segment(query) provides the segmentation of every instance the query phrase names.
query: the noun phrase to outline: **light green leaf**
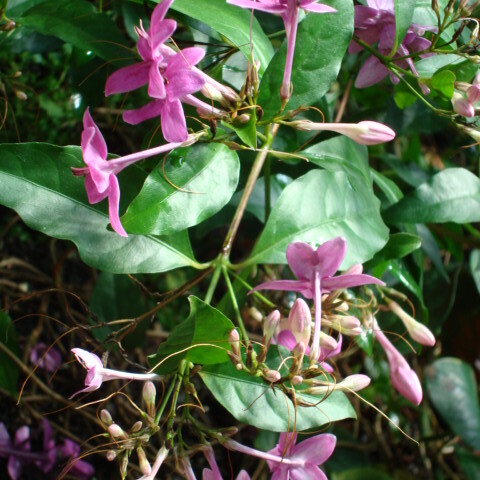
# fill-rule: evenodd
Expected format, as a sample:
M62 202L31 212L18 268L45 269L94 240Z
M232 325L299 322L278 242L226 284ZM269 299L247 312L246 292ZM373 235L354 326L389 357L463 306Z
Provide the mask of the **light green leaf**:
M474 372L471 366L459 359L446 357L435 361L425 371L425 376L427 389L431 402L442 418L449 426L454 434L459 435L468 445L480 451L480 409L477 386Z
M384 218L393 223L440 223L449 222L462 223L480 221L480 181L477 176L462 168L448 168L434 175L429 181L424 183L386 211Z
M284 111L289 111L303 105L312 105L323 97L337 77L340 67L353 32L353 2L349 0L334 0L328 4L338 10L336 13L319 14L310 12L298 26L291 81L293 86L292 95ZM257 102L264 111L264 118L268 119L275 115L281 108L281 101L279 93L282 82L286 56L286 40L275 55L263 77L260 86L260 94Z
M292 401L277 387L271 386L258 377L251 375L244 371L238 371L231 362L206 367L199 373L202 379L219 403L231 413L237 420L264 430L280 432L285 432L294 428L294 421L296 430L300 431L317 427L346 418L356 418L355 412L344 393L335 391L328 395L315 396L296 391L297 400L310 403L313 407L297 406L295 415L295 407ZM269 364L281 361L280 357L275 357ZM269 347L272 351L276 349Z
M225 0L175 0L171 7L173 9L198 20L206 24L224 36L243 52L248 59L250 56L251 49L250 34L253 46L253 53L254 59L260 61L261 66L260 71L262 75L273 56L273 48L270 41L261 28L257 20L252 16L250 11L231 5L227 4Z
M183 232L174 236L164 237L131 235L126 239L107 229L109 222L106 200L93 206L88 203L83 178L74 176L71 171L71 167L84 167L80 147L62 147L38 143L0 144L0 203L15 210L30 227L56 238L69 239L77 245L81 257L89 266L116 273L148 273L165 271L184 266L199 266L193 257L187 233ZM131 166L128 170L119 175L123 202L128 204L140 187L144 179L144 173L139 169Z
M382 250L377 253L371 261L371 264L376 264L386 260L402 258L408 255L421 246L421 239L419 236L401 232L403 233L400 233L391 234L389 240Z
M342 236L347 240L348 248L342 267L347 268L353 264L365 262L384 246L388 238L388 231L379 214L379 201L372 195L370 186L366 186L363 190L355 189L346 174L341 171L333 172L322 170L312 170L287 186L280 196L254 249L246 264L259 263L286 263L285 251L288 244L294 241L303 241L318 244L337 236Z
M148 176L141 191L130 205L121 220L124 227L128 233L166 235L184 230L199 223L215 214L230 200L237 186L240 166L237 154L223 144L213 143L209 144L199 144L192 147L180 148L170 153L165 164L165 175L162 171L162 161Z
M392 49L392 54L396 52L399 46L403 40L411 24L416 4L416 0L394 0L395 20L395 34L394 45Z
M190 314L187 319L178 325L165 342L161 344L156 354L149 356L149 364L157 374L168 374L175 370L183 358L187 359L194 363L204 365L228 362L227 350L231 350L228 340L228 334L234 327L231 321L218 310L192 295L189 299L190 305ZM203 346L194 347L201 343Z

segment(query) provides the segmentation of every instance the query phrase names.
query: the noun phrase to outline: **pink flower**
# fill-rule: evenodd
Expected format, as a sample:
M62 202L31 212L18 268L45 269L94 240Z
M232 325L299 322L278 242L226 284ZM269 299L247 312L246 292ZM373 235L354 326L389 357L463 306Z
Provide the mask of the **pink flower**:
M86 388L78 391L73 394L70 399L82 392L90 392L98 389L104 381L115 380L113 379L136 380L146 381L151 380L159 380L159 375L153 373L147 374L132 373L109 369L104 367L100 358L95 354L79 348L75 348L71 350L74 354L77 360L87 371L87 375L85 379Z
M10 439L10 436L4 424L0 422L0 457L8 458L7 470L9 477L13 480L19 479L22 471L22 466L28 461L31 454L30 435L30 431L27 426L23 426L18 429L15 434L13 444Z
M48 346L40 341L35 347L31 349L30 355L30 359L31 363L40 368L44 369L48 372L55 372L59 367L62 361L60 352L54 347L46 347Z
M80 448L78 444L73 441L69 439L65 439L63 444L60 448L60 452L63 457L69 459L68 461L69 465L68 474L79 480L88 480L95 474L95 470L93 466L87 462L79 458L80 454Z
M165 81L165 97L157 99L138 109L124 111L123 118L126 122L134 125L160 115L163 137L170 142L183 142L187 140L188 134L181 100L185 97L200 90L205 83L204 77L192 68L202 59L205 53L201 48L191 47L180 51L170 58L162 75Z
M94 122L87 108L84 114L83 121L84 129L82 133L81 145L83 158L87 168L72 168L73 173L78 176L85 175L85 185L89 203L93 205L108 197L109 217L113 230L120 235L126 237L127 235L120 221L119 214L120 190L116 175L126 167L148 157L167 152L182 145L193 143L193 137L187 138L187 142L181 143L171 143L108 161L107 156L107 147L104 139L98 127Z
M382 331L374 319L373 328L374 335L386 353L390 368L390 378L395 389L408 400L417 405L422 401L423 393L419 378L412 368L408 364L406 360L387 338Z
M316 3L316 0L227 0L228 3L241 7L281 15L285 27L287 42L287 48L286 61L283 80L280 93L282 99L287 100L290 96L291 85L290 83L294 54L298 21L298 14L299 8L312 12L319 13L332 13L337 11L333 8L323 4Z
M335 290L368 284L375 284L384 285L383 282L371 276L360 273L346 273L335 277L333 276L341 264L346 253L346 241L341 237L336 237L322 244L315 250L309 244L302 242L295 242L288 245L286 253L288 264L299 280L281 280L266 282L255 287L252 291L268 289L300 292L305 298L314 298L315 312L314 334L310 354L311 359L318 359L320 355L321 299L321 294Z
M224 480L221 474L215 459L213 451L211 447L204 448L204 454L211 469L204 468L202 472L202 480ZM250 476L245 470L241 470L237 476L235 480L250 480Z
M260 451L243 445L233 440L229 439L222 442L227 448L266 460L272 473L271 480L327 480L326 475L322 472L318 466L324 463L332 454L336 443L336 436L329 434L322 434L311 437L295 445L297 433L281 433L279 439L277 446L273 449L267 452Z
M139 36L137 47L139 53L143 61L138 63L121 68L108 77L105 88L105 95L107 96L118 93L128 92L136 89L148 83L148 95L154 98L166 98L165 81L162 75L161 70L165 65L172 50L162 44L172 35L176 28L176 22L172 20L164 20L165 15L173 0L162 0L155 8L152 14L150 29L146 33L142 26L136 29Z

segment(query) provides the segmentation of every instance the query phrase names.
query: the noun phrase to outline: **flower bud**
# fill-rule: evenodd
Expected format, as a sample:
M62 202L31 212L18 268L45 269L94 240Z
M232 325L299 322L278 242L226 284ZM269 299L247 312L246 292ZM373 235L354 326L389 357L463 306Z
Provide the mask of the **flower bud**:
M236 329L232 329L229 334L228 337L228 341L232 349L232 351L240 360L241 358L240 343L240 338L237 330Z
M155 407L156 393L156 389L152 381L148 381L144 383L142 395L148 415L153 418L155 415L156 408Z
M137 448L137 453L139 464L139 468L142 474L146 476L150 475L152 471L152 469L150 463L149 463L147 458L145 452L141 446L140 446L138 447Z
M303 381L303 377L299 375L295 375L291 380L292 385L300 385Z
M435 345L436 340L433 334L426 326L421 323L417 321L403 310L397 303L393 301L389 301L388 305L391 311L397 315L404 324L411 338L422 345L431 346Z
M127 439L128 437L124 430L117 424L113 424L109 426L107 430L111 437L116 438Z
M251 117L248 114L244 113L245 114L238 115L236 119L236 123L237 122L241 124L245 124L249 122Z
M130 429L130 433L136 433L140 431L142 429L143 425L142 421L138 421L134 423Z
M395 132L387 126L378 122L370 121L362 121L357 124L337 123L317 123L306 120L298 120L287 124L302 131L333 131L346 136L358 143L364 145L374 145L390 141L395 138Z
M473 105L474 104L480 101L480 84L475 84L471 86L470 86L467 91L467 96L468 102Z
M457 92L454 92L451 101L453 109L456 113L465 117L470 118L475 116L475 111L473 106L464 96Z
M288 322L289 329L293 334L297 342L303 342L305 346L308 346L310 340L312 327L312 320L310 308L304 300L299 298L294 303L289 313Z
M334 390L346 392L355 392L365 388L369 385L371 380L368 376L361 374L355 374L347 377L342 381L337 383L315 380L314 381L314 386L308 389L307 388L308 393L315 394L324 394L330 392Z
M113 422L113 420L108 410L104 409L102 409L100 413L100 418L103 424L107 426L110 426Z
M355 264L353 265L342 274L345 275L351 275L362 274L363 270L363 265L361 264Z
M320 344L321 348L326 348L330 350L333 350L337 348L337 342L334 338L322 331L320 333Z
M124 452L120 466L120 472L122 480L123 480L126 478L129 461L129 452L128 450Z
M274 310L265 318L264 323L263 333L265 346L268 347L280 321L281 316L279 310Z
M28 98L27 94L24 91L18 90L16 92L15 90L15 95L18 99L22 101L26 101Z
M271 383L274 383L280 380L281 376L281 375L278 371L274 370L265 369L264 371L263 369L264 379L267 381Z
M111 462L112 461L114 461L117 455L117 451L111 450L109 450L106 454L106 459Z
M324 325L329 326L343 334L351 336L357 336L362 334L362 330L361 323L356 317L349 315L329 315L323 321Z

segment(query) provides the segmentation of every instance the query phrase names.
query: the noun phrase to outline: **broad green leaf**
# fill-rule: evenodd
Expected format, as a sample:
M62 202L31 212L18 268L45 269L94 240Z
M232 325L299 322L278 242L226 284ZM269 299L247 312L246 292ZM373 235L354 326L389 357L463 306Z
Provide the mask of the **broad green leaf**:
M0 351L0 386L14 395L17 393L17 384L19 373L17 365L4 353ZM16 335L11 319L5 312L0 311L0 341L4 346L17 355L19 354L19 350L17 342Z
M141 191L131 204L121 220L124 227L128 233L165 235L184 230L199 223L215 214L230 200L237 186L240 166L237 154L223 144L212 143L177 149L170 153L165 163L165 172L162 172L162 161L148 176Z
M455 54L445 54L443 55L437 55L422 59L415 63L418 72L421 77L432 78L437 73L445 71L449 71L455 75L457 81L465 81L470 82L476 73L478 68L474 63L462 56Z
M109 223L106 200L96 205L90 205L87 199L83 178L74 176L71 171L71 167L84 167L80 147L62 147L38 143L0 144L0 203L15 210L30 227L55 238L68 239L75 243L83 260L90 266L115 273L148 273L165 271L184 266L199 266L194 259L186 232L168 237L145 236L131 235L126 239L107 229ZM119 175L123 203L130 201L139 189L144 179L144 173L139 169L131 166L128 170Z
M361 189L355 189L345 173L341 171L333 172L322 170L313 170L294 181L285 188L273 209L265 227L246 264L259 263L286 263L285 251L288 244L295 241L303 241L318 244L337 236L342 236L347 240L348 248L342 267L347 268L353 264L365 262L384 246L388 238L388 231L379 214L379 201L372 195L370 186Z
M256 130L257 126L256 124L257 120L255 112L250 114L248 122L244 123L237 121L231 124L225 124L229 127L233 129L241 140L248 146L254 149L258 148L257 147L257 132Z
M448 168L436 174L427 182L421 185L385 212L384 218L393 223L440 223L449 222L462 223L480 221L480 181L477 176L462 168Z
M353 32L353 2L349 0L336 0L328 3L338 11L325 14L309 13L298 26L291 81L293 86L292 95L284 111L294 110L302 105L312 105L323 97L337 77L340 67ZM281 109L281 101L279 93L282 82L286 56L286 40L276 53L262 79L260 86L260 94L257 102L264 111L264 117L268 119L275 115Z
M373 179L374 184L379 188L385 197L385 201L382 201L382 207L387 207L392 205L398 202L403 197L403 193L394 181L382 174L373 169L370 169Z
M399 46L403 40L411 24L416 4L416 0L394 0L395 20L395 34L394 45L392 49L392 54L396 52Z
M219 403L229 411L237 420L264 430L280 432L285 432L294 428L299 431L317 427L346 418L355 418L355 413L345 394L341 392L334 392L326 396L315 396L296 391L296 399L315 405L311 407L297 406L295 416L295 408L293 402L277 387L271 386L258 377L252 376L246 372L237 370L231 362L227 362L220 365L215 365L204 368L200 373L201 378ZM281 358L277 356L272 362L280 363ZM272 351L276 349L269 347Z
M430 259L435 267L448 284L450 283L450 279L445 267L440 251L440 249L433 235L428 228L423 224L417 224L415 227L418 234L421 238L422 249L425 253Z
M149 356L149 364L157 374L168 374L175 370L183 358L187 359L196 364L213 364L227 362L228 358L226 351L231 350L228 340L228 334L234 327L231 321L218 310L192 295L189 299L190 305L190 314L187 319L178 325L165 342L161 344L156 354ZM202 346L195 347L201 343Z
M408 255L421 246L421 239L419 236L401 232L403 233L399 233L391 234L389 240L382 250L379 251L369 263L374 264L387 260L402 258Z
M113 21L105 14L97 12L93 4L84 0L48 0L24 12L22 16L14 19L23 26L27 26L45 35L52 35L85 51L90 51L99 57L107 61L123 59L134 56L125 45L125 40Z
M438 359L425 369L425 376L427 389L431 402L445 423L447 423L455 435L459 435L462 440L475 449L480 451L480 409L477 386L473 369L470 365L456 358L447 358Z
M299 156L307 158L312 163L332 172L339 171L346 173L354 189L358 191L365 191L366 187L370 188L372 184L372 180L368 162L368 151L366 146L360 145L348 138L340 135L319 143L309 148L298 153Z
M438 93L442 96L447 99L451 99L453 95L454 91L454 85L456 78L455 74L449 70L443 70L435 73L431 80L428 84Z
M175 0L171 7L172 9L196 19L208 25L219 33L227 38L231 43L237 47L249 58L251 51L251 39L253 46L253 55L254 59L260 61L260 74L263 74L273 55L273 48L270 41L263 31L258 22L251 14L249 10L227 4L225 0Z
M455 451L458 461L465 476L466 480L480 480L480 458L475 453L468 450L464 448L456 446Z

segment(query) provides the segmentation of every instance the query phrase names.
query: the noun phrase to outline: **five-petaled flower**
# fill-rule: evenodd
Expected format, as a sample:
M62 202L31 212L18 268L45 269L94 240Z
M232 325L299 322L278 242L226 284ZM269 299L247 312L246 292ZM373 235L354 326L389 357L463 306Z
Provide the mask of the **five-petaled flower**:
M263 290L267 289L299 292L305 297L314 300L315 312L314 334L309 356L312 360L317 360L320 354L321 316L321 294L337 290L368 284L385 285L382 281L374 277L361 273L361 266L355 266L354 273L347 272L337 276L333 276L340 266L345 256L347 247L345 239L341 237L335 237L315 249L305 242L295 242L288 245L286 252L288 264L298 280L276 280L263 283L255 287L252 291Z

